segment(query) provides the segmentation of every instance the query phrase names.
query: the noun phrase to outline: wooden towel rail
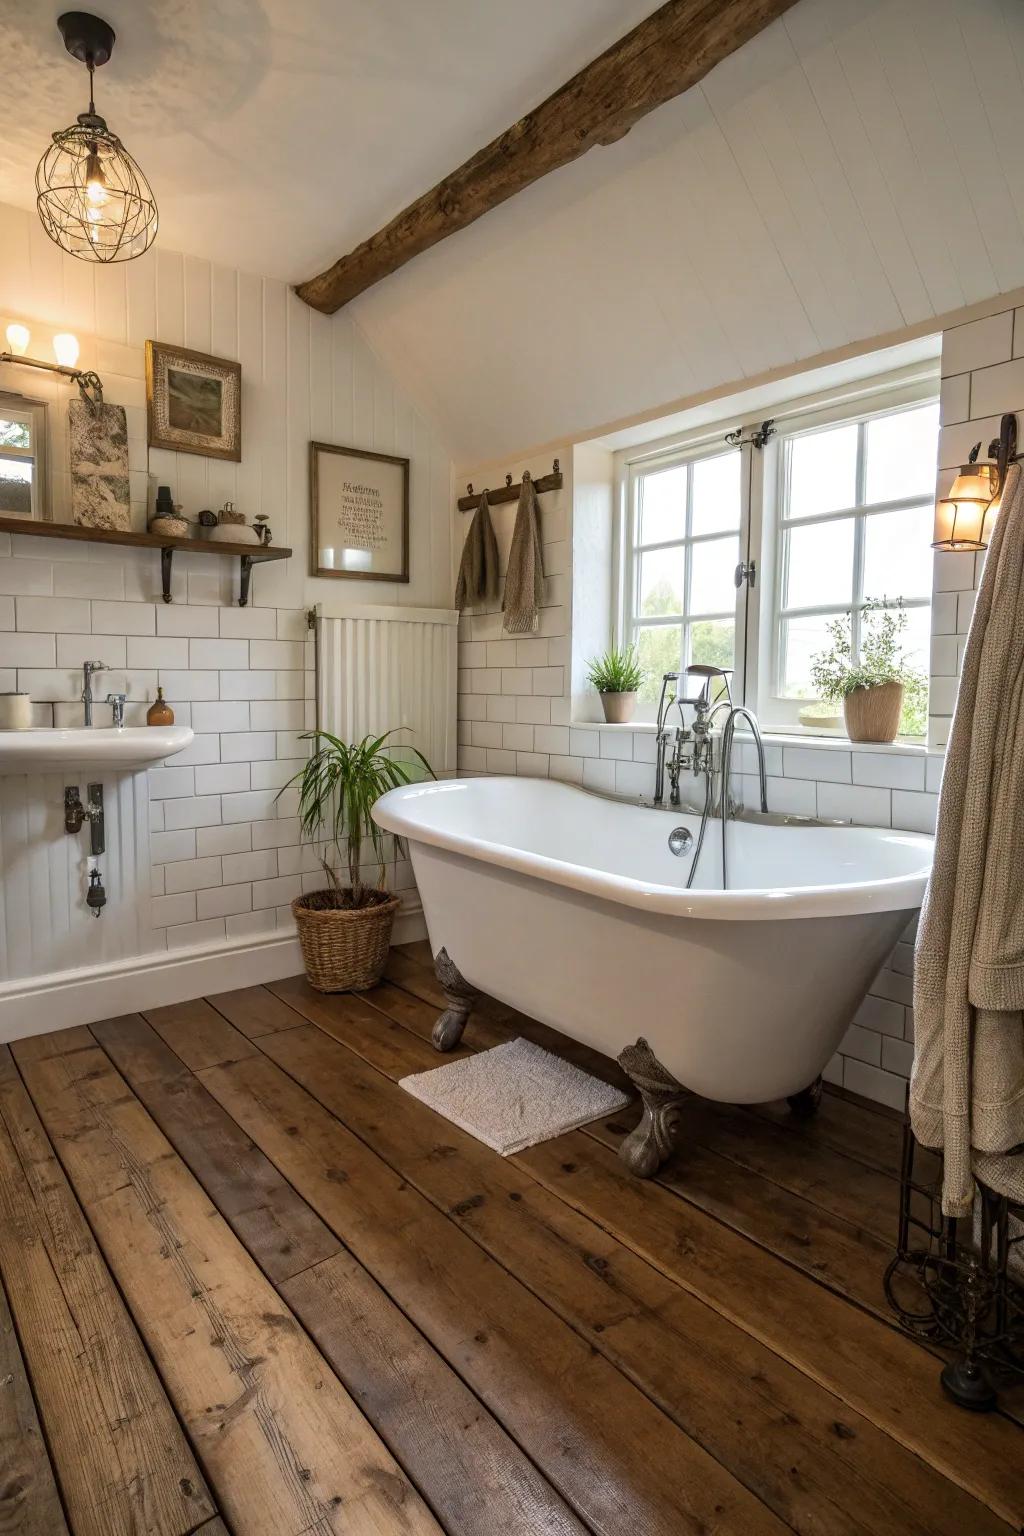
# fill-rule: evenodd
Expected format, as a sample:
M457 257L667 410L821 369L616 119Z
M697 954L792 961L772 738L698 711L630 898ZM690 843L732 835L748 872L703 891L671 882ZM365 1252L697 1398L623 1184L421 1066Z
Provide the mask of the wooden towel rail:
M521 494L522 481L513 485L511 474L507 474L504 487L494 490L487 488L488 499L491 505L517 500ZM563 477L557 457L553 462L553 468L551 473L533 480L534 488L538 494L551 490L562 489ZM460 511L473 511L478 506L480 494L470 482L467 486L467 494L458 499L457 506ZM524 472L523 479L528 478L528 472Z

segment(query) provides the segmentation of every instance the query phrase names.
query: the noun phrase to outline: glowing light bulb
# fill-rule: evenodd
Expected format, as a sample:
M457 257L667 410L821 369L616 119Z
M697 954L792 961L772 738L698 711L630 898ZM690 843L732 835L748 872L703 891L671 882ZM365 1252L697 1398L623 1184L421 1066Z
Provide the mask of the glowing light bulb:
M58 364L63 367L74 368L78 361L80 350L77 338L72 333L59 333L53 337L53 351Z
M10 323L6 329L6 338L9 349L13 354L20 356L26 354L30 339L30 330L21 323Z
M108 200L108 190L98 151L93 147L86 160L85 181L85 193L87 201L94 208L101 208Z

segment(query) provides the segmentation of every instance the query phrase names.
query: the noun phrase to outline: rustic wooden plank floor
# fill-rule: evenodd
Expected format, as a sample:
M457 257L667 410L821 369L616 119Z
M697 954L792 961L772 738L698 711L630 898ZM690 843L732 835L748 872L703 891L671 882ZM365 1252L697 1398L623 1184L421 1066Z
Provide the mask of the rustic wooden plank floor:
M35 1536L329 1536L428 1536L696 1536L796 1532L820 1536L1006 1536L1024 1525L1024 1436L1015 1402L993 1416L964 1415L942 1399L934 1357L890 1326L880 1283L894 1232L899 1125L889 1112L829 1092L815 1122L796 1122L777 1106L740 1110L693 1101L684 1146L657 1180L642 1184L622 1172L615 1152L636 1109L503 1160L400 1090L401 1076L439 1064L428 1037L441 1000L425 944L393 951L385 982L365 995L321 996L300 977L18 1042L0 1051L0 1531ZM615 1081L616 1064L497 1003L484 1002L456 1056L524 1034Z

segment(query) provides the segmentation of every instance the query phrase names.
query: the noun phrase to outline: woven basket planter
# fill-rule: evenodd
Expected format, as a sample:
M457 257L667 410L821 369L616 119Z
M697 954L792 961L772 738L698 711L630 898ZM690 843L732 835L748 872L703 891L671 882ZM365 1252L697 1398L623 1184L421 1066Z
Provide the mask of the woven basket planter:
M370 904L359 908L346 908L338 905L338 896L333 890L320 890L296 898L292 904L308 980L315 989L323 992L362 991L378 984L387 960L394 917L400 903L398 897L384 891L373 891Z

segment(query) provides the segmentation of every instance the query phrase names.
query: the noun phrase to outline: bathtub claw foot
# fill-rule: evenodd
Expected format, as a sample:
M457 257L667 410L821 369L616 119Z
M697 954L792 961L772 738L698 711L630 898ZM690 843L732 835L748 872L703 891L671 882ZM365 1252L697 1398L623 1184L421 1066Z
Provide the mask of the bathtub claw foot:
M467 1022L479 995L463 978L443 946L434 960L435 975L444 993L448 1006L435 1022L432 1033L432 1042L436 1050L443 1052L450 1051L459 1044Z
M823 1080L820 1074L810 1085L797 1093L788 1097L787 1102L791 1112L796 1119L811 1119L816 1114L822 1097L823 1087Z
M675 1148L680 1127L685 1090L660 1062L644 1039L640 1037L635 1044L626 1047L618 1056L618 1062L639 1092L644 1108L639 1124L620 1145L619 1156L630 1172L641 1178L651 1178L669 1157Z

